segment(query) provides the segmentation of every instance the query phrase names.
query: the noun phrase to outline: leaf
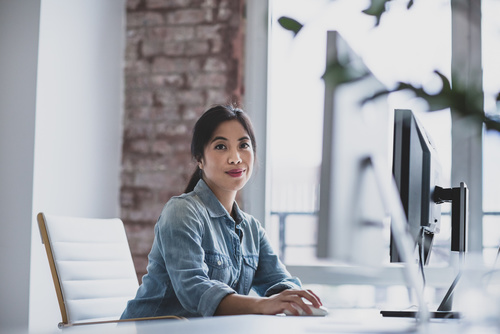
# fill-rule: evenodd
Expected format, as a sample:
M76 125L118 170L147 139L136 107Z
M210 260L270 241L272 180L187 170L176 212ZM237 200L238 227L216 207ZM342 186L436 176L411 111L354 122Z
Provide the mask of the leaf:
M368 15L373 16L376 18L376 24L374 25L378 26L379 25L382 14L386 11L386 3L392 0L371 0L370 6L366 9L362 11L364 13Z
M285 29L293 32L295 37L298 34L303 27L303 24L300 23L294 19L289 17L283 16L278 19L278 23Z
M464 86L457 82L450 82L445 76L438 71L435 71L442 81L442 88L437 94L429 94L421 87L416 87L410 84L402 82L398 83L397 87L391 90L383 90L376 93L362 102L365 103L393 92L405 90L411 91L418 97L423 99L428 103L429 111L435 111L450 108L455 112L461 115L474 118L484 123L486 129L500 132L500 115L486 115L483 108L483 94L482 90L475 90ZM500 92L497 96L497 101L500 101Z
M322 77L323 80L334 86L337 86L342 84L351 82L359 80L365 77L369 73L362 71L358 70L348 64L346 65L338 61L333 61L328 63L324 73Z
M487 130L494 130L500 132L500 117L497 115L484 115L483 119L483 123L484 123Z

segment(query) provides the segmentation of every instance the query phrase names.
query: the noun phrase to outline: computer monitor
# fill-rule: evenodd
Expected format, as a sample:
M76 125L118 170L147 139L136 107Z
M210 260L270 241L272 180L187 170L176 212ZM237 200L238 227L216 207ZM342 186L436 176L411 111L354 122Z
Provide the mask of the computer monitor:
M410 233L418 249L419 263L428 264L435 233L440 233L441 206L432 199L436 186L442 186L441 176L442 172L435 148L425 130L411 110L403 109L395 109L394 115L393 159L392 168L394 179L398 188L402 204L406 215ZM390 262L401 262L393 237L391 237L390 250Z
M441 169L437 153L423 126L411 110L397 109L394 114L393 161L393 176L398 189L407 220L409 230L417 250L417 260L421 267L422 275L424 277L424 265L428 264L432 248L434 234L440 231L441 210L439 205L445 202L452 202L451 237L450 249L463 255L466 249L467 221L467 201L468 193L466 185L462 182L458 188L442 188ZM460 277L460 271L447 292L436 312L431 312L431 316L437 318L455 318L461 315L452 311L452 297L457 283ZM394 240L395 236L391 234L390 253L390 262L400 262L400 258L397 244ZM415 311L382 311L382 315L398 317L415 317Z
M390 228L395 234L401 256L405 263L403 268L409 287L413 289L418 299L419 316L423 322L428 318L428 310L422 293L423 284L416 265L410 258L412 253L413 241L406 231L406 219L396 186L393 181L389 162L391 157L390 140L392 136L392 115L385 96L369 99L377 93L387 89L383 85L349 46L338 32L330 31L327 35L327 66L340 80L325 80L325 94L323 140L323 151L320 181L320 205L318 225L317 254L319 259L323 259L338 267L348 267L356 275L370 276L377 273L383 263L387 262L388 216L392 218ZM353 67L356 73L364 73L356 80L341 80L352 74Z
M331 260L340 264L360 264L366 267L379 266L388 256L382 241L384 230L383 222L384 214L373 173L368 169L364 171L363 162L366 157L372 155L383 156L386 161L390 158L389 135L391 128L391 119L386 97L381 97L364 104L363 101L386 88L375 76L351 48L340 34L330 30L327 34L327 68L336 70L341 66L348 66L363 74L359 79L339 84L336 80L330 80L326 75L325 86L322 159L320 180L319 215L317 254L319 259ZM387 165L386 180L391 180L390 167Z
M390 145L393 130L393 114L384 98L369 99L375 94L386 89L350 47L338 32L330 31L327 36L327 63L338 69L334 62L349 64L365 75L356 80L341 83L325 80L325 95L323 139L323 151L320 181L320 202L317 253L319 259L333 260L338 263L380 267L388 258L384 234L389 216L392 244L393 261L402 259L405 263L406 277L409 286L413 288L418 299L419 313L424 320L429 315L422 292L424 283L412 256L422 230L425 231L422 244L422 263L428 262L430 254L433 234L439 231L439 209L436 204L445 201L452 201L452 212L458 211L456 220L452 213L452 221L458 221L459 228L451 228L457 232L458 248L465 250L466 202L466 188L463 183L459 188L445 189L435 186L439 181L440 172L434 151L420 124L413 118L409 126L415 134L409 142L417 152L403 165L402 160L410 157L404 153L406 148L400 147L401 157L393 159L400 165L399 175L408 173L406 191L409 201L405 212L401 199L401 180L398 186L391 172L390 164L392 152ZM407 215L418 217L410 223L412 233L406 233ZM446 310L450 304L444 301Z

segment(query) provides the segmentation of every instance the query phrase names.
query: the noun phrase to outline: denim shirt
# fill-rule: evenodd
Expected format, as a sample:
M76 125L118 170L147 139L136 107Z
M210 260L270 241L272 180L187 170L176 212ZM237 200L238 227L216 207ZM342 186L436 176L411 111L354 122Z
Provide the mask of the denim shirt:
M235 220L228 213L204 181L200 179L193 192L174 197L167 202L154 228L155 237L149 257L147 271L134 299L129 301L121 319L167 315L174 315L186 317L213 316L222 298L233 293L247 295L252 288L259 296L269 296L290 288L301 288L301 282L289 274L272 249L265 231L256 219L240 210L235 202L234 206Z

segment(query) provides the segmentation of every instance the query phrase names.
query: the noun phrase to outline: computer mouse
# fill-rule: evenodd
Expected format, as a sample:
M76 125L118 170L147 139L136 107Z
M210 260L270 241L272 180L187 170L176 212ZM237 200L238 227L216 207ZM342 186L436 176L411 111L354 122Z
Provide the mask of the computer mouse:
M312 312L312 314L310 315L306 313L305 312L305 311L300 308L297 307L300 316L324 316L328 315L329 312L327 308L323 306L321 306L318 308L316 308L311 305L309 305L310 308ZM285 309L284 314L288 316L293 316L293 315L290 311L286 310Z

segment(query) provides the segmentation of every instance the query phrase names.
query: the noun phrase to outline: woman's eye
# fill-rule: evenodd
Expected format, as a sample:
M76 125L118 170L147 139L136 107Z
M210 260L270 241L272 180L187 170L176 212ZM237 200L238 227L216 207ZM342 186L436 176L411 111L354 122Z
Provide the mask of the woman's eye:
M225 149L225 145L223 144L219 144L215 146L216 151L217 150L221 150Z
M246 149L251 147L249 143L245 142L243 143L241 143L240 148Z

